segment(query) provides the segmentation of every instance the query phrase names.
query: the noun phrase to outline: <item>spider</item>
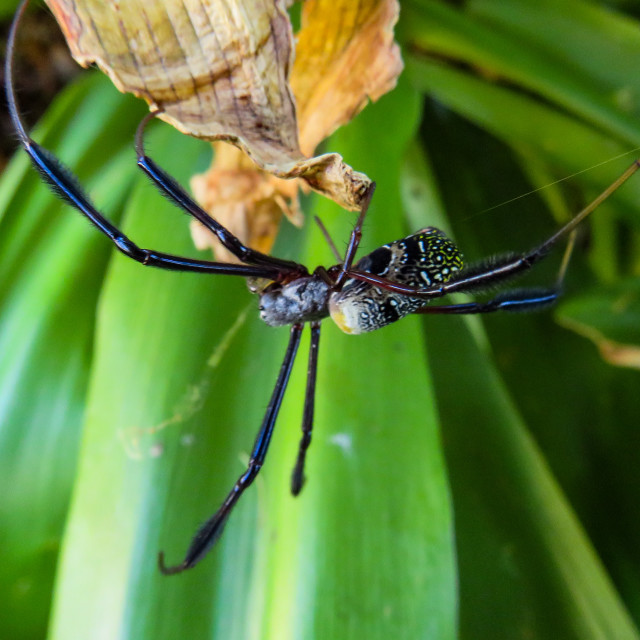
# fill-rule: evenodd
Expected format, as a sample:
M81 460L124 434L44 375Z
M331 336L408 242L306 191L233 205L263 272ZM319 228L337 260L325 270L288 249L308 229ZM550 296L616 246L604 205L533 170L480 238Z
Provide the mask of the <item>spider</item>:
M556 232L528 252L500 254L470 265L464 265L461 251L441 230L430 227L384 245L356 261L364 220L375 189L375 183L363 194L361 210L350 236L344 257L338 256L338 263L328 268L319 266L310 272L303 264L267 255L248 247L210 216L190 197L182 186L145 153L143 137L145 127L158 112L149 113L139 125L135 137L137 164L164 195L215 234L219 240L242 264L235 264L187 258L140 247L103 216L84 192L76 177L57 157L34 141L26 131L19 114L13 83L13 57L18 24L26 6L25 1L18 10L9 34L5 72L5 86L10 114L18 139L45 183L64 201L84 216L126 256L144 265L174 271L240 276L247 278L251 291L259 296L260 317L269 327L290 326L290 337L278 377L255 441L246 470L240 476L220 507L198 530L181 563L166 567L163 554L159 553L159 567L163 574L175 574L194 567L208 552L220 536L233 509L246 489L253 483L264 463L305 324L310 326L311 336L301 438L291 480L291 493L298 495L303 487L306 455L311 441L321 321L329 317L346 333L355 335L379 329L412 314L477 314L501 311L528 311L549 307L559 296L571 245L565 256L557 281L552 287L508 290L482 302L428 305L433 300L454 293L474 293L503 284L522 275L543 259L560 240L570 235L583 220L640 168L640 159L636 161L593 201Z

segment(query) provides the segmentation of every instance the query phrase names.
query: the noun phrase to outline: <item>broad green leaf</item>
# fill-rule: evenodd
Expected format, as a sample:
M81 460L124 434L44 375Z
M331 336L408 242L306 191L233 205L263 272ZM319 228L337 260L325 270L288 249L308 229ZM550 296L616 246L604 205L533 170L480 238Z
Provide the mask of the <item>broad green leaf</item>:
M453 487L460 577L461 631L462 638L579 638L638 637L636 629L543 458L526 429L487 353L485 337L454 318L426 318L425 331L441 415L447 460ZM412 217L418 217L419 202L439 202L435 180L424 158L414 148L407 171L410 180L406 192ZM441 212L424 209L417 225L440 223ZM506 321L523 328L520 315L511 315ZM451 173L461 179L460 172Z
M497 143L460 122L439 105L425 120L424 132L430 143L430 152L438 155L437 174L447 176L447 209L457 215L456 235L471 258L528 246L548 233L540 216L544 204L535 196L517 197L559 178L565 178L566 211L576 211L622 171L628 159L610 160L636 145L637 133L609 138L605 131L622 133L609 109L619 110L624 120L634 107L633 91L636 81L633 65L622 62L633 60L638 31L633 22L586 1L558 4L531 3L521 12L519 2L487 3L477 1L470 12L458 12L442 4L427 13L404 11L403 28L428 51L431 45L428 35L435 33L435 47L448 46L446 58L460 59L450 43L462 41L463 67L446 65L438 55L431 61L408 41L412 56L407 66L413 82L438 101L499 138L514 150L524 173L535 178L534 186L523 183L516 164ZM640 410L634 372L615 371L596 359L593 348L556 329L540 316L489 318L485 324L505 382L587 530L636 621L640 619L640 559L635 542L640 531L636 507L640 482L634 461L638 443L636 423ZM580 242L569 273L566 295L600 282L610 284L637 272L638 180L633 179L591 218L590 271L584 268L585 245ZM534 79L526 77L532 67L510 75L508 84L487 69L508 70L512 60L521 60L520 46L543 74L550 61L558 67L581 67L576 75L585 90L569 82L570 93L547 82L559 74ZM594 118L602 102L589 104L594 86L610 105ZM543 267L534 282L551 282L554 268ZM485 29L491 64L482 39L468 37ZM610 212L632 225L616 224ZM507 24L515 30L504 39ZM609 81L605 66L613 68ZM441 135L442 128L456 132ZM546 27L536 30L536 22ZM516 199L502 207L495 206Z
M565 176L569 173L582 173L575 178L596 190L604 190L632 161L632 156L623 153L629 149L608 136L578 120L520 94L484 81L438 62L414 59L408 63L408 72L417 86L465 117L488 131L517 150L536 154ZM629 219L637 224L640 198L640 181L631 181L612 198L624 202ZM513 197L522 195L514 190ZM626 158L617 157L625 154Z
M0 500L0 553L3 568L0 578L0 635L17 639L43 637L46 629L55 569L73 479L91 354L97 295L103 278L109 250L90 227L54 198L27 164L24 155L19 155L6 171L0 186L2 213L0 217L0 354L0 465L3 490ZM104 80L94 76L70 88L56 103L64 108L53 109L34 135L64 155L71 149L78 162L86 161L83 173L91 186L96 166L90 156L96 141L95 118L100 118L103 126L125 117ZM112 161L100 168L102 184L96 192L110 206L119 207L132 180L126 167L131 161L131 154L119 154L125 141L116 128L111 137ZM70 122L68 105L77 107L75 123ZM131 113L125 120L133 124L136 115Z
M602 638L638 638L639 634L532 439L525 429L490 363L459 320L437 319L427 325L427 339L433 367L440 371L436 386L444 425L444 436L456 508L458 553L460 565L461 638ZM456 369L446 366L452 359L465 365ZM458 389L464 389L464 402L460 401Z
M637 56L639 42L630 38L630 20L604 18L605 11L591 7L589 3L574 0L560 9L550 2L530 4L527 13L530 22L543 23L545 35L540 38L523 36L525 19L508 29L494 16L518 11L521 0L506 0L500 3L502 9L486 11L492 17L488 21L482 13L486 3L470 3L462 9L432 0L413 0L405 5L402 26L403 37L421 53L473 65L486 78L503 79L541 95L599 127L603 126L612 134L638 145L640 138L637 122L636 91L637 81L630 66L625 74L611 74L605 79L587 71L584 61L574 64L587 50L596 60L606 41L610 53L598 64L615 64L611 54L612 40L616 43L616 61ZM599 31L586 31L598 12L602 17ZM564 39L564 33L568 30L585 38ZM596 48L592 51L588 48L594 40ZM571 16L571 28L567 29L568 16ZM532 25L527 25L530 31L536 28Z
M565 0L561 2L543 0L533 3L526 0L508 0L500 2L489 0L472 0L467 6L470 15L495 29L499 29L531 47L544 52L545 56L569 72L591 91L596 88L613 107L637 117L640 92L640 81L631 65L620 63L627 60L636 60L640 54L640 44L637 20L630 16L612 11L609 3L599 3L581 0ZM579 109L568 101L567 106Z
M96 637L153 637L290 638L296 637L385 638L402 628L409 637L454 638L456 602L448 494L417 318L378 334L356 338L344 335L327 323L321 343L315 437L310 454L307 486L298 500L289 496L289 479L299 436L305 373L304 342L264 471L234 513L220 542L203 564L186 574L166 579L156 570L156 551L165 548L170 562L178 562L198 524L216 508L243 468L284 352L285 329L278 331L261 326L242 280L150 272L116 257L101 301L96 358L78 477L59 580L52 638ZM364 112L331 146L382 180L366 231L368 245L404 235L399 216L399 166L408 140L414 134L418 108L416 96L405 87ZM191 253L186 220L142 183L128 207L126 231L145 246ZM183 182L194 169L202 147L164 128L151 138L149 149ZM293 234L294 253L312 264L332 258L315 228L312 243L300 253L300 237ZM325 203L320 209L336 237L346 237L353 219Z
M5 0L0 6L0 14L3 18L7 18L11 17L17 7L19 3L19 0Z

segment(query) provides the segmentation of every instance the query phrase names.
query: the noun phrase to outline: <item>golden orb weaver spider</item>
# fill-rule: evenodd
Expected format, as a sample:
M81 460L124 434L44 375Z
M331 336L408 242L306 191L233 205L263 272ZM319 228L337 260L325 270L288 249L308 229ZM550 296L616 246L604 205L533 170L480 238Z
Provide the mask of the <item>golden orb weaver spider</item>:
M25 6L23 2L10 35L5 78L10 110L17 135L43 180L64 200L82 214L125 255L142 264L168 270L242 276L252 279L253 287L260 297L260 316L270 326L291 325L290 339L274 390L253 448L249 464L219 509L197 533L182 563L166 568L161 556L161 567L164 573L178 573L197 564L220 536L230 514L242 494L252 483L263 465L304 326L311 324L311 343L301 442L292 480L292 493L298 494L303 485L305 456L311 437L316 374L321 320L330 316L344 332L358 334L381 328L410 314L474 314L498 311L523 311L545 307L553 303L559 295L559 283L547 289L527 289L507 291L484 302L426 306L432 299L458 292L476 292L501 284L524 273L546 256L556 243L569 234L605 199L638 169L637 161L595 200L549 238L526 253L499 255L464 268L461 255L455 246L441 231L430 227L381 247L355 262L364 220L373 189L365 196L365 203L351 235L344 258L336 265L311 271L296 262L278 259L248 248L198 206L175 180L144 152L143 131L152 114L143 120L136 135L138 164L160 190L180 208L206 226L243 264L239 265L184 258L139 247L101 214L86 195L73 175L57 158L30 138L20 120L14 93L11 62L19 16Z

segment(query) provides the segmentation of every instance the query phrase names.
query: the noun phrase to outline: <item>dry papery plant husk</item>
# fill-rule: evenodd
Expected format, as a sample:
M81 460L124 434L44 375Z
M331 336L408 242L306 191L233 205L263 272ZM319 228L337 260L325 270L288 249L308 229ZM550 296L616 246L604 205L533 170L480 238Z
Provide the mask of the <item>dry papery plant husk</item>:
M250 246L266 252L270 250L283 214L295 224L301 224L297 193L300 185L323 194L349 210L358 210L371 180L346 164L338 153L312 155L320 142L374 100L394 87L403 64L392 33L398 16L398 0L307 0L301 7L301 29L294 35L286 3L249 0L126 0L46 0L64 32L74 58L84 67L96 62L120 90L144 98L152 110L161 110L160 118L187 134L214 142L214 162L208 171L191 179L195 197L207 211ZM219 260L233 259L208 231L195 222L192 228L197 247L214 247Z

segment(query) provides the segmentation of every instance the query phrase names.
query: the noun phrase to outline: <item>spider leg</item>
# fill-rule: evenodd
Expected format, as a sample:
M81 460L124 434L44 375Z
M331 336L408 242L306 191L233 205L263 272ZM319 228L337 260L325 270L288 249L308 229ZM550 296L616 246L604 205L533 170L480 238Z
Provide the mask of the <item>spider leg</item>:
M306 388L302 427L302 437L300 441L297 459L292 475L291 482L291 492L295 497L299 494L305 481L304 470L307 451L311 441L314 413L314 403L317 371L318 355L320 335L320 322L311 322L311 339L308 364L307 383Z
M247 265L223 263L193 259L141 248L107 219L96 209L68 169L50 152L29 138L21 138L25 150L44 180L58 196L84 215L95 227L112 241L118 250L128 257L146 266L155 266L167 270L211 273L249 277L277 278L281 272L277 267Z
M297 263L292 261L279 259L265 254L245 246L239 239L213 218L192 199L178 182L145 153L143 140L144 128L149 121L162 111L154 111L145 116L138 127L135 139L135 147L138 158L137 163L161 192L172 200L178 207L197 220L218 237L222 245L242 262L249 264L276 267L283 273L297 273L302 271L306 274L306 269Z
M474 302L448 305L424 306L413 313L419 314L473 314L488 313L498 311L523 312L543 309L555 304L560 294L560 289L521 289L519 290L507 291L486 302L478 303Z
M392 292L428 300L444 296L456 292L472 292L503 283L522 274L545 257L557 242L572 231L607 198L634 174L640 167L640 160L637 160L629 167L593 201L578 213L571 220L543 242L526 253L499 255L466 268L444 284L429 288L417 288L397 283L373 274L356 270L349 270L345 276L366 282Z
M362 229L363 223L376 187L376 183L372 182L367 192L364 196L359 217L351 233L344 260L333 286L334 290L339 291L342 287L349 276L350 272L362 235Z
M322 221L318 216L314 216L314 220L320 229L326 240L337 261L340 261L342 258L336 246L327 229Z
M6 91L10 115L16 132L22 145L29 156L34 166L45 181L59 197L81 213L101 232L109 238L124 255L144 265L154 266L169 270L213 273L231 275L277 278L283 271L274 264L260 266L238 265L192 259L140 248L97 210L83 190L74 174L52 153L32 140L27 133L19 115L13 84L13 55L18 24L29 0L24 0L17 11L9 35L5 65Z
M506 291L499 294L492 299L481 303L474 302L449 305L425 306L413 313L421 314L473 314L488 313L496 311L519 312L525 312L545 309L555 304L561 294L563 281L575 246L576 234L575 227L569 234L567 245L562 259L554 287L550 288L526 288Z
M255 441L247 469L239 478L219 509L199 530L195 536L181 564L167 567L164 562L164 554L160 552L158 560L161 572L166 575L176 574L193 567L203 558L220 536L232 510L244 491L252 484L263 465L268 449L276 420L290 375L300 340L303 324L293 324L291 329L289 342L276 384L259 431Z

